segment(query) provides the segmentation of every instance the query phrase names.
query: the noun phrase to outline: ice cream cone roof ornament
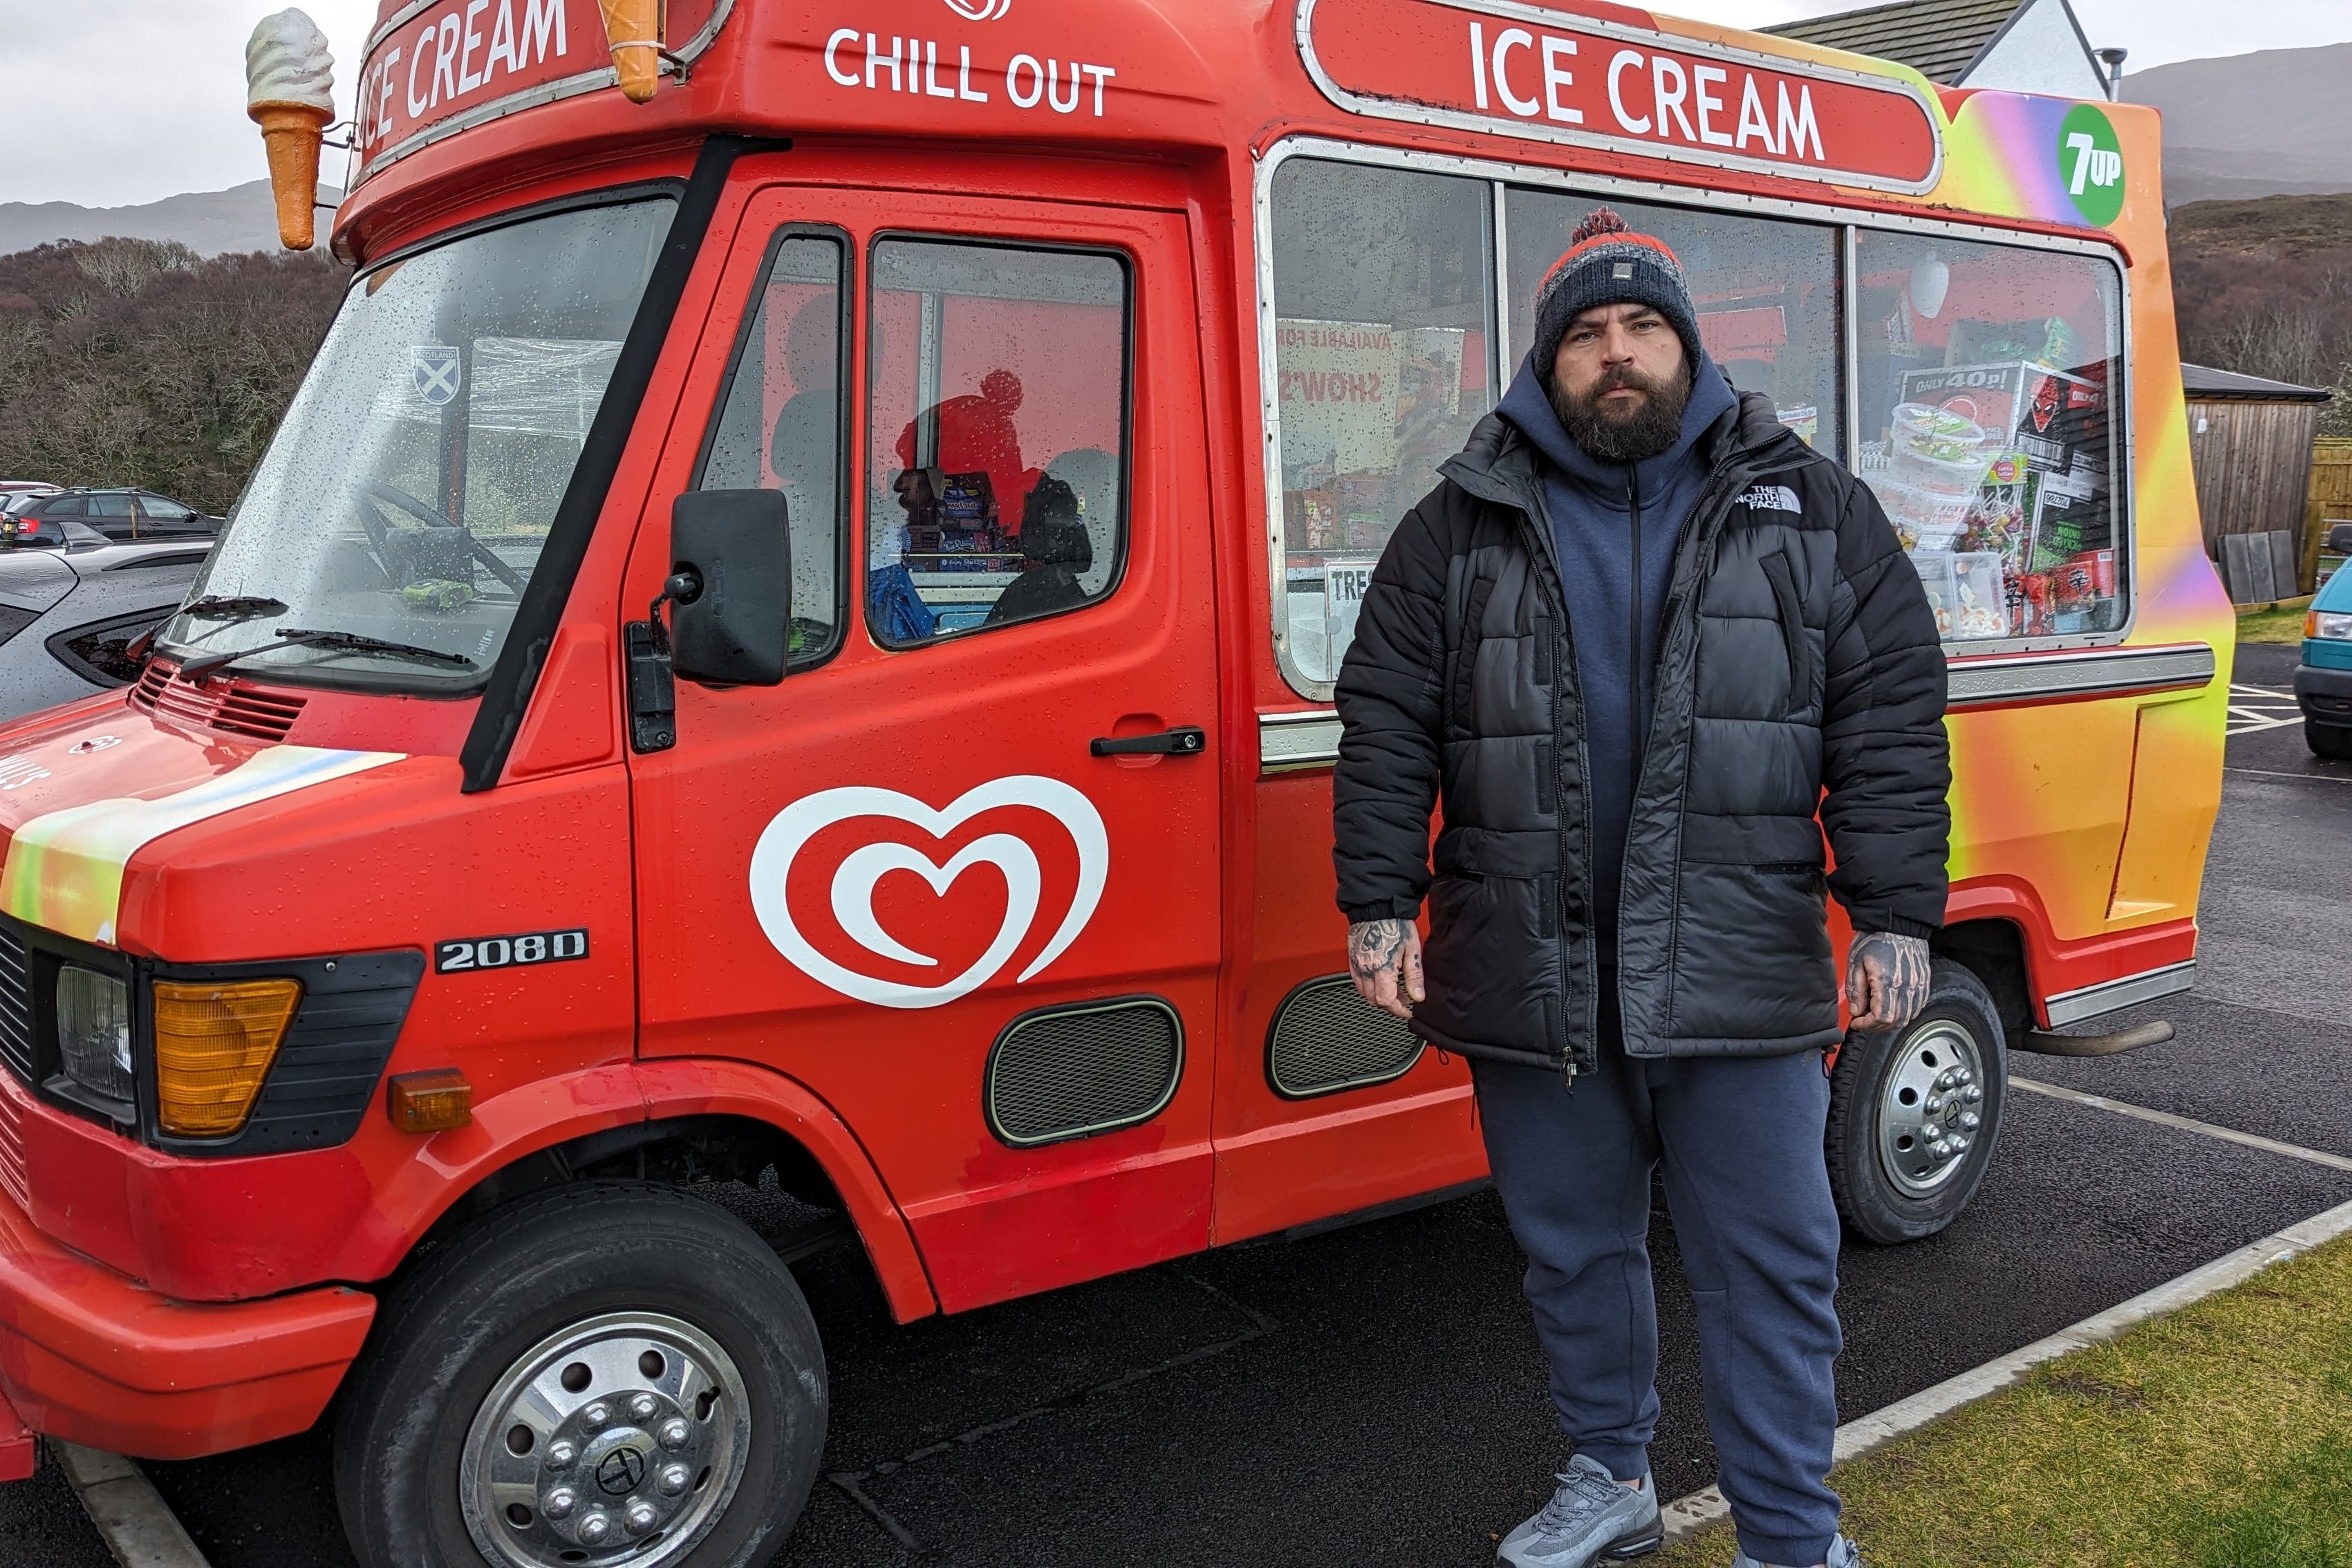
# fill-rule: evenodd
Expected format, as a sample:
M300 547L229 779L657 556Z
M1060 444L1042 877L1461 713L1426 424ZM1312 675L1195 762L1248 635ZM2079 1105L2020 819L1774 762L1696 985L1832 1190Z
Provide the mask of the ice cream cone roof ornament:
M290 8L261 19L248 40L246 52L249 115L263 130L282 244L291 250L307 250L314 242L313 212L323 131L333 117L332 59L325 35L302 10Z
M609 47L621 89L632 102L642 103L651 100L657 88L662 44L663 0L599 0Z

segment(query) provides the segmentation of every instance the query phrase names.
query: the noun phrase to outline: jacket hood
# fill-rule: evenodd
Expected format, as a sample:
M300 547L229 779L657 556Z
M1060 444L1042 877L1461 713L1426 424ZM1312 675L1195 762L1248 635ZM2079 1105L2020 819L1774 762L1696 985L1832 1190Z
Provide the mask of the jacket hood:
M1552 466L1589 492L1596 504L1619 511L1628 510L1629 466L1601 461L1591 456L1570 438L1535 372L1531 356L1523 362L1497 408L1501 417L1520 431ZM1740 396L1719 368L1703 350L1675 443L1668 450L1631 468L1638 474L1642 493L1656 494L1664 487L1668 474L1682 465L1706 441L1702 458L1710 460L1717 455L1717 443L1707 438L1730 432L1740 409Z

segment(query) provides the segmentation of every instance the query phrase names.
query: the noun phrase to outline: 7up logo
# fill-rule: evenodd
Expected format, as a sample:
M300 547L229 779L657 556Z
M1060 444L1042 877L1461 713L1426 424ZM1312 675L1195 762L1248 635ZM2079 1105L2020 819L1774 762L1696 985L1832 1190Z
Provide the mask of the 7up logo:
M2101 110L2085 102L2071 109L2061 126L2057 151L2060 174L2069 195L2084 220L2094 226L2107 226L2119 216L2125 199L2124 162L2114 127Z

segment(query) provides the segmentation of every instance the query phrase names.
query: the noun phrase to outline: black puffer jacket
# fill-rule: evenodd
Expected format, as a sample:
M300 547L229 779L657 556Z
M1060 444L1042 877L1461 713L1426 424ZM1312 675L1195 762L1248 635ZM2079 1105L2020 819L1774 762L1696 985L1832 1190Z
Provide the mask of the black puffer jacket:
M1830 1047L1842 1038L1824 900L1823 826L1837 863L1827 881L1859 928L1927 935L1943 920L1948 829L1945 662L1925 594L1870 490L1780 425L1768 399L1750 393L1699 444L1710 477L1682 536L1663 625L1654 713L1633 806L1618 919L1619 991L1626 1049L1634 1056L1769 1055ZM1336 690L1343 731L1334 785L1339 903L1351 921L1415 916L1428 895L1427 1000L1415 1010L1416 1033L1460 1053L1591 1070L1597 1026L1581 700L1536 452L1515 426L1490 415L1392 538L1375 573ZM1428 848L1432 806L1443 804L1433 882Z

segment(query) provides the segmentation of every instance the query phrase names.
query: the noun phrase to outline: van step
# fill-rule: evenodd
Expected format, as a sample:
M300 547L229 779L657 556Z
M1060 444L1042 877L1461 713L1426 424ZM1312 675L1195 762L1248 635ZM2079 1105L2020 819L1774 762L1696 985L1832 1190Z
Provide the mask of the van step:
M2014 1048L2033 1054L2081 1058L2108 1057L2169 1041L2175 1037L2175 1027L2170 1022L2154 1021L2116 1033L2100 1036L2074 1036L2039 1031L2026 1031L2014 1044Z

